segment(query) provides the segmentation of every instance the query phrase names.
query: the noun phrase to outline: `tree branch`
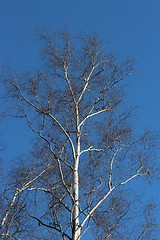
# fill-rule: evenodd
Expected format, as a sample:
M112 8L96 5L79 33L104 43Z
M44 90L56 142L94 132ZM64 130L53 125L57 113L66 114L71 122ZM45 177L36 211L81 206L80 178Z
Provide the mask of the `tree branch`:
M96 151L99 152L105 150L103 149L97 149L92 147L94 146L90 146L89 148L81 151L80 154L80 155L86 152L92 151Z
M66 161L61 158L59 157L61 156L58 157L53 150L51 144L48 139L44 136L42 135L41 131L38 131L34 129L30 121L29 120L28 116L26 114L25 116L26 118L29 125L29 126L34 133L38 134L40 138L41 138L48 144L49 148L49 149L57 161L58 158L61 162L62 162L68 167L72 170L73 170L73 167L66 162Z
M79 103L80 102L88 86L90 80L93 73L96 68L96 66L97 68L100 63L99 63L94 66L92 68L87 78L85 78L85 81L86 83L82 91L80 96L79 97L78 101L76 102Z
M71 85L68 75L68 65L67 68L65 65L64 67L64 72L65 78L70 90L74 103L76 103L76 99L72 88Z
M111 108L107 107L106 108L96 112L88 115L80 122L79 126L82 126L87 119L91 117L99 114L107 111L110 111L110 109Z
M101 199L92 209L88 214L86 218L84 219L80 225L80 227L83 227L87 220L91 217L94 212L101 204L111 193L114 189L122 185L124 185L131 181L133 179L138 176L144 176L148 174L148 171L145 172L147 173L141 174L139 173L142 168L141 166L141 168L137 170L137 173L126 180L127 181L121 182L117 184L111 188L109 190Z
M4 216L2 220L2 226L3 226L13 206L15 202L17 197L22 191L26 190L27 186L28 186L36 180L48 170L51 166L52 165L49 165L45 168L47 169L45 169L34 178L28 182L20 189L17 188L13 198L9 206L8 210L7 210L5 215Z
M76 156L75 151L74 145L72 140L71 139L69 135L62 125L60 123L51 113L47 112L46 112L42 110L38 107L36 106L26 98L22 92L18 87L17 85L12 82L7 82L10 84L18 91L24 101L34 108L37 112L44 114L50 117L59 127L66 136L69 141L71 145L71 147L73 154L74 160Z
M38 218L34 216L30 215L30 217L37 220L39 225L45 226L45 227L53 229L57 231L65 236L69 239L72 240L70 236L69 238L69 235L64 232L61 232L61 230L51 225L46 224L44 223Z
M1 237L3 238L7 237L7 240L9 236L10 237L13 239L18 240L22 240L20 238L16 237L12 234L4 234L6 233L2 234L4 233L0 234Z
M122 147L121 146L118 150L117 148L113 155L110 161L110 168L109 175L108 186L110 190L112 187L112 183L113 169L113 165L115 158L119 151L121 151Z

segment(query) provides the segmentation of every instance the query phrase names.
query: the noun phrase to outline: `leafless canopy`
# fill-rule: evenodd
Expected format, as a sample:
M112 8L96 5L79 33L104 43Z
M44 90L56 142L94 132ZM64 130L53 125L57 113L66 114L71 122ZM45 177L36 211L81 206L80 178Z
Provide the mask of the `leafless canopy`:
M126 193L128 183L135 178L147 177L152 173L153 161L153 149L155 145L155 137L148 131L137 138L134 134L131 122L132 109L127 108L124 101L123 81L126 81L133 68L133 61L120 62L108 53L96 35L72 36L66 32L49 33L41 30L37 35L42 43L42 50L41 55L43 62L40 69L31 73L20 74L13 71L10 66L4 67L1 79L5 86L5 101L9 103L9 114L21 118L25 118L31 131L35 134L34 146L31 153L27 155L25 160L21 160L19 165L11 173L11 183L7 185L5 190L2 214L2 239L66 239L79 240L94 228L92 239L127 239L131 230L129 225L132 219L128 214L133 197ZM146 232L155 226L151 223L144 231ZM142 231L137 231L137 239L141 239Z

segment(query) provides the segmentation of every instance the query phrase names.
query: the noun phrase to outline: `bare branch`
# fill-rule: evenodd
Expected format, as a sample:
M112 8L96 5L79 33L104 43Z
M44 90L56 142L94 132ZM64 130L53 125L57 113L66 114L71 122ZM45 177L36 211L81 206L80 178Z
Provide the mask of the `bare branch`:
M54 226L46 224L43 222L38 218L34 216L30 215L30 217L37 220L39 224L48 228L54 229L55 230L67 237L68 239L73 240L69 237L70 236L65 233L66 232L61 232L61 229L59 229Z
M97 191L104 183L105 182L101 182L99 186L96 187L96 188L89 191L83 194L79 199L80 199L84 196L92 193Z
M113 155L110 161L110 168L109 175L108 186L110 190L112 187L112 183L113 169L113 165L116 155L121 151L122 147L121 146L118 150L117 148Z
M66 130L64 128L60 123L51 113L45 112L38 107L36 106L26 98L22 92L18 87L17 85L12 82L9 82L9 84L11 84L19 93L24 101L34 108L37 112L42 113L50 117L60 128L64 134L65 134L71 145L72 150L74 158L76 157L75 150L73 142L70 137Z
M5 214L2 220L2 226L3 226L12 208L13 207L18 195L23 191L26 190L29 185L35 181L47 171L51 166L52 165L48 165L44 170L31 180L28 182L20 189L17 188L13 198L10 204L8 209Z
M72 200L74 203L74 199L71 193L69 188L68 188L66 183L65 182L63 173L61 163L59 159L57 159L60 173L62 182L65 188Z
M77 102L72 88L71 85L68 75L68 65L67 68L65 65L64 67L64 72L65 78L70 90L72 97L74 101L75 104Z
M42 139L48 144L49 148L49 149L57 161L57 159L58 159L65 164L65 165L71 169L72 169L74 168L70 165L59 156L56 155L52 148L52 145L51 144L45 136L43 136L41 132L34 129L30 121L29 120L28 116L26 114L25 116L26 118L29 125L29 126L34 133L38 134L41 139Z
M92 209L88 214L86 218L84 219L80 225L82 227L83 227L87 220L91 217L94 212L101 204L111 193L114 189L122 185L124 185L131 181L133 179L138 176L144 176L148 174L148 170L146 173L142 174L139 173L142 168L141 166L141 168L137 170L137 173L126 180L127 181L121 182L119 183L114 186L110 189L109 190L101 199Z
M84 87L82 91L80 96L79 97L78 101L76 102L79 103L80 102L87 88L92 75L94 71L99 65L101 63L99 63L94 66L92 68L87 78L85 78L85 82L86 82Z
M3 226L12 208L14 204L19 193L19 189L17 189L15 194L14 195L12 200L7 211L6 212L3 218L2 219L2 226Z
M71 210L63 201L63 200L55 196L53 197L56 198L60 204L64 206L70 213L71 211Z
M16 240L22 240L20 238L16 237L12 234L4 234L6 233L2 234L4 233L0 234L0 235L2 238L6 238L6 236L8 240L8 236L9 237Z
M52 118L50 119L53 119L64 133L69 141L71 145L72 150L74 159L76 158L75 148L73 142L70 137L68 133L67 132L60 123L52 114L48 113L47 115L50 117Z
M106 108L96 112L88 115L80 122L79 126L82 126L88 118L92 117L101 113L108 111L110 111L110 109L111 108L107 107Z
M80 155L86 152L95 151L100 152L104 150L105 149L97 149L92 147L94 146L90 146L89 148L81 151L80 154Z
M158 227L156 225L152 224L151 225L147 225L141 233L136 240L140 240L146 232L150 229L154 227Z
M94 220L97 228L96 234L101 234L96 239L114 238L114 234L121 232L120 223L124 220L124 228L127 234L131 232L131 227L125 218L127 201L131 199L126 195L128 188L124 187L121 192L121 186L127 185L134 178L149 175L153 165L153 150L156 137L150 135L136 137L133 132L133 127L129 117L131 112L123 102L124 98L124 85L118 84L126 78L133 68L130 60L121 63L116 58L103 49L99 40L95 34L87 36L71 36L66 32L49 33L41 30L39 36L43 43L42 54L45 66L34 73L14 74L10 68L4 68L1 78L6 88L4 99L8 106L8 115L26 119L29 127L36 137L36 141L30 153L31 159L24 162L23 157L19 157L20 166L16 165L11 172L9 183L4 191L4 200L0 203L2 207L2 227L6 234L1 237L16 239L22 234L26 239L31 228L37 234L35 226L36 222L44 227L42 231L47 239L53 229L53 238L56 230L62 239L80 240ZM28 220L26 212L33 212L40 211L43 217L32 216ZM151 222L147 221L147 227L142 229L138 239L145 236ZM35 199L32 206L31 198ZM133 174L133 169L139 169ZM85 160L80 162L81 156ZM12 231L13 236L9 235Z

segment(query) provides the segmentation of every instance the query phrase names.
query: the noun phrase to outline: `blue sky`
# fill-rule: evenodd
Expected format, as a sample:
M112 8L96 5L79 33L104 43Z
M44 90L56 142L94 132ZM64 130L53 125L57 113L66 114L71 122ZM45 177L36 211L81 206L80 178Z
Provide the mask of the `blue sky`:
M97 1L93 0L67 0L69 1L61 0L57 1L49 0L29 0L27 1L13 0L0 1L0 64L9 61L15 66L20 69L29 69L38 65L38 50L39 46L33 35L35 28L42 25L56 29L62 28L66 26L74 33L83 31L88 32L97 32L101 38L108 42L110 50L117 55L123 58L128 57L134 58L137 62L137 70L130 84L129 91L129 97L133 105L139 105L142 114L141 118L144 125L149 125L158 128L160 117L158 109L160 100L159 90L160 88L160 66L159 55L160 29L159 25L160 21L160 4L159 0L101 0Z
M123 58L131 57L137 61L135 74L131 78L128 88L128 96L127 101L131 104L139 107L137 121L137 125L139 129L145 126L149 126L154 129L159 130L160 116L160 109L159 105L160 101L160 1L158 0L72 0L14 0L0 0L0 65L10 61L15 68L21 70L29 70L38 66L38 62L39 58L38 53L39 45L33 35L36 28L43 25L55 29L61 29L67 26L72 33L87 32L95 32L99 34L100 38L108 42L109 50L119 57ZM6 163L7 161L10 165L12 157L15 158L18 152L17 148L24 152L30 145L29 134L23 124L12 120L12 122L4 123L2 131L4 141L5 139L6 150L4 154ZM153 189L155 195L158 197L159 193L155 186ZM160 160L159 156L156 161Z

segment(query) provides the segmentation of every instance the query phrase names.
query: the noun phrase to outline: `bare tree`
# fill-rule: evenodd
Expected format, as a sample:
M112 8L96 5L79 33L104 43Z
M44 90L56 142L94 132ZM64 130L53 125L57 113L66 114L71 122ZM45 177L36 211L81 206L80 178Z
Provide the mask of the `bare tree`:
M134 133L134 128L131 122L132 110L126 107L124 100L123 82L133 70L133 61L120 62L103 48L101 43L95 35L73 37L66 32L49 33L42 29L37 35L43 44L41 55L43 62L40 69L31 73L20 74L12 71L11 66L3 67L1 78L6 90L5 95L5 101L9 103L8 108L9 114L21 118L25 118L30 129L35 135L33 151L27 155L25 160L21 160L19 165L14 168L10 177L11 181L6 187L4 194L5 198L5 206L2 215L2 232L1 236L5 239L36 239L57 239L65 239L80 240L93 225L96 230L93 239L120 239L121 227L129 222L127 215L130 209L131 201L126 192L128 183L136 178L148 178L153 170L153 150L156 144L156 137L148 131L137 137ZM150 229L149 225L144 229L145 233Z

